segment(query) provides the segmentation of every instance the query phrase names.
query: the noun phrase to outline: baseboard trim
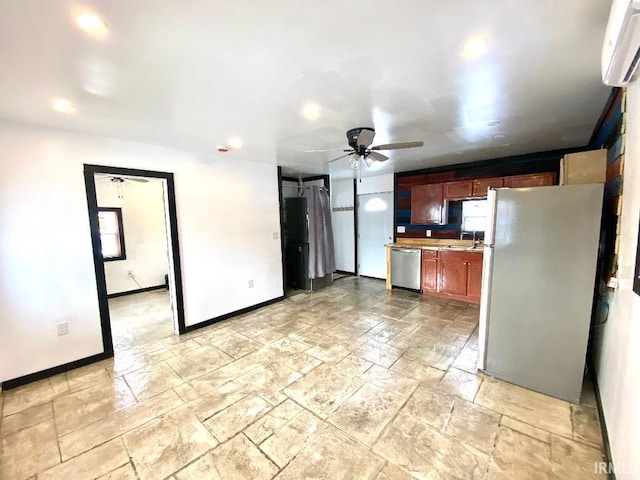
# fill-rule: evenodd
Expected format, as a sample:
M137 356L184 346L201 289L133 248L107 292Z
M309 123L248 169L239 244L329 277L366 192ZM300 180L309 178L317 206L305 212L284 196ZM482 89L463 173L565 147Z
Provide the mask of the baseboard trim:
M164 285L159 285L148 287L127 291L110 294L106 295L109 299L123 296L130 295L163 289L166 289L166 285L162 284Z
M614 465L612 457L608 432L605 419L600 390L594 366L592 361L588 361L588 369L594 388L596 399L598 413L601 429L603 443L605 456L605 460L610 465ZM607 476L611 480L616 480L615 472L611 469Z
M2 382L0 386L3 391L8 390L30 383L40 380L62 373L106 359L113 357L113 352L105 352L87 357L54 367L37 372L13 379Z
M188 326L187 325L185 329L181 334L190 332L216 323L230 318L250 312L269 305L277 303L285 299L285 296L283 295L261 303L232 312L204 321L194 325Z
M340 270L337 270L334 272L339 274L353 276L357 275L354 273L356 272L352 272Z

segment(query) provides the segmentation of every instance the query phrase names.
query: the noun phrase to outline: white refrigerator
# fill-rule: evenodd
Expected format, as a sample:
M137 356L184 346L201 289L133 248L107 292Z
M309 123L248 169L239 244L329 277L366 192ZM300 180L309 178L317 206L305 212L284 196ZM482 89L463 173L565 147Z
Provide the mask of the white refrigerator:
M585 363L593 300L603 197L603 184L576 185L510 189L493 189L489 191L488 224L485 239L479 334L479 353L478 368L489 375L526 388L575 403L579 403Z

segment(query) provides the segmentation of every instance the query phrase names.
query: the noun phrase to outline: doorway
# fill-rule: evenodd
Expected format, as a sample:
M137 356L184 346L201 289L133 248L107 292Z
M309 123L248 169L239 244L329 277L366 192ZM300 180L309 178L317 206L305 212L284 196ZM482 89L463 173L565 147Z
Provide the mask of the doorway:
M382 193L362 194L357 196L358 240L357 244L358 274L363 276L386 279L386 255L385 244L392 242L393 238L393 192L380 192Z
M146 310L155 312L156 317L163 308L170 306L171 310L164 314L168 322L159 333L153 332L153 325L145 325L144 319L135 325L134 332L144 332L146 327L150 336L164 333L184 333L186 329L184 313L174 182L172 173L84 164L84 172L100 314L104 352L114 355L114 326L119 339L121 334L126 342L126 328L120 323L114 325L112 317L124 318L130 316L135 317ZM127 181L129 185L138 184L148 186L142 192L160 192L155 198L158 203L155 224L163 223L164 246L159 245L156 238L155 250L164 249L164 261L162 265L153 265L153 261L138 256L137 262L127 262L127 230L121 206L105 205L105 197L107 203L113 203L113 195L117 196L124 208L124 197L127 193ZM138 297L142 303L139 308L124 300L126 297ZM103 182L109 182L110 193L98 193L104 191ZM136 254L130 243L129 259ZM141 341L148 341L148 336Z

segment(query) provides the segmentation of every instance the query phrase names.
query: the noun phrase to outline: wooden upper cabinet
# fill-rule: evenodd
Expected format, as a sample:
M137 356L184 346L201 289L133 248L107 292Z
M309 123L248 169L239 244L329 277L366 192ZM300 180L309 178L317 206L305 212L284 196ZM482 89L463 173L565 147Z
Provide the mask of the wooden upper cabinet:
M540 186L550 186L555 185L555 173L551 172L546 173L532 174L507 177L506 178L505 186L512 188L539 187Z
M421 289L424 291L430 291L434 292L437 291L437 251L422 250L421 284Z
M489 188L499 188L504 187L504 178L500 177L493 178L485 178L481 179L473 180L472 195L475 197L486 197Z
M445 224L447 215L446 209L444 207L443 184L429 184L413 186L411 190L411 224L423 225L436 224Z
M463 181L459 181L444 183L445 187L444 196L445 199L461 199L468 198L472 196L473 183L472 180L465 180Z

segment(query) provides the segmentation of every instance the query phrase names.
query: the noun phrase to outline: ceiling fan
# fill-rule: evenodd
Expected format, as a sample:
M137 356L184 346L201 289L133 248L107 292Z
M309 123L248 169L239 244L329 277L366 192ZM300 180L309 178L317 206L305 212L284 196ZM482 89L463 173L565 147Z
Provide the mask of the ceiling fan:
M351 155L350 166L355 169L359 167L363 160L369 168L374 161L383 162L390 158L378 152L381 151L420 147L424 145L422 141L394 143L371 146L375 135L375 129L367 127L359 127L347 131L346 134L351 149L345 149L346 154L328 161L333 162Z
M126 181L130 181L143 183L147 183L149 180L145 178L136 177L125 175L112 175L108 174L96 173L96 176L107 179L111 182L115 184L121 184Z

